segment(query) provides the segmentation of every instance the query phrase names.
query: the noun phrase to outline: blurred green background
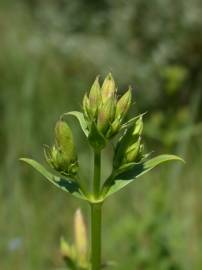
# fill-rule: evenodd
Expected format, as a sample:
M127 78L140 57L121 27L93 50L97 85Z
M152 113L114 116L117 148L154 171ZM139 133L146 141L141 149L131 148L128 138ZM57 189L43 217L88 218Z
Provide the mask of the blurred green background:
M104 208L103 229L103 258L117 261L116 269L143 270L202 270L202 175L201 171L202 159L202 6L201 0L186 1L182 0L127 0L87 0L17 0L0 0L0 140L0 270L40 270L59 269L64 267L59 251L59 239L61 235L72 241L72 216L80 202L58 190L44 181L42 177L26 165L19 163L18 158L24 156L33 157L44 162L42 144L51 144L53 137L53 127L60 114L75 109L80 110L82 97L98 73L103 78L108 72L112 72L119 86L119 92L126 90L129 84L133 86L135 101L134 108L131 113L146 112L144 137L148 151L153 150L157 153L176 153L186 160L186 165L170 163L160 167L107 201ZM69 122L74 129L84 181L88 181L91 174L89 160L92 165L92 155L78 126L70 118ZM109 170L111 152L110 148L105 151L103 160L104 176ZM87 217L89 216L88 205L83 205L82 209Z

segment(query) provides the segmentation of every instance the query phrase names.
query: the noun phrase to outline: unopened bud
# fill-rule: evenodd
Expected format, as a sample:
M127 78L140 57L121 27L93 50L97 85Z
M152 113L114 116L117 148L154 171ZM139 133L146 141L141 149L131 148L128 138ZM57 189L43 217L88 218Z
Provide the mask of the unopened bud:
M109 126L111 121L113 120L115 111L115 107L114 98L111 98L103 104L99 111L97 123L97 126L98 130L104 134L107 130Z
M119 118L116 118L112 123L110 126L110 127L106 135L106 136L108 139L116 135L120 129L121 125L121 122Z
M144 152L144 146L145 145L141 144L139 150L139 152L136 158L137 162L139 162L144 158L148 155L145 155Z
M61 151L65 157L67 161L75 160L76 156L76 152L74 143L73 136L72 132L70 128L66 122L62 120L60 120L56 123L55 130L55 135L56 145Z
M135 162L137 157L139 153L140 147L141 139L139 136L138 140L127 148L124 156L124 160L123 158L124 163L126 163Z
M103 83L101 91L102 96L102 100L104 104L109 98L110 98L115 95L116 89L115 82L113 78L111 73L109 73L105 79Z
M132 92L130 87L129 90L121 97L117 103L116 110L116 114L115 116L116 118L119 117L122 119L125 117L130 107L132 99Z
M70 128L67 124L67 123L62 120L60 120L56 123L55 130L55 145L49 151L45 151L45 156L49 164L56 170L65 175L72 175L76 174L78 168L77 157L74 143L73 139L73 135Z
M140 136L142 132L143 126L142 116L136 122L134 125L127 129L123 135L118 142L115 151L114 159L113 164L114 168L117 168L124 164L132 162L138 162L140 159L140 150L142 151L141 141L141 137Z
M77 255L81 264L85 263L87 259L88 246L87 243L87 232L86 227L82 213L80 209L78 209L75 214L74 222L75 244Z
M90 108L90 104L89 100L87 96L87 94L85 94L83 98L83 109L85 117L88 117L89 115Z
M138 135L139 137L142 133L143 129L143 123L142 116L140 116L137 121L136 121L134 130L132 134L133 136Z
M101 101L101 95L99 81L98 77L97 77L92 86L89 94L89 111L91 112L92 116L96 115L97 110L99 105Z

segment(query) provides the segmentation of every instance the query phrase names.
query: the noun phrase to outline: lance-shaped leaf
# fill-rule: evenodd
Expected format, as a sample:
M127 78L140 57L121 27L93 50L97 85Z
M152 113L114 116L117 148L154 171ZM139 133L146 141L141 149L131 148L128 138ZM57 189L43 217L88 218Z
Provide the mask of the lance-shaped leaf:
M34 168L35 169L49 181L54 185L59 188L66 192L67 192L78 198L85 200L87 200L86 199L81 190L79 185L74 179L68 178L63 178L59 176L57 176L49 172L46 168L36 161L31 159L25 158L21 158L20 160L28 164Z
M139 177L148 172L160 164L164 162L169 161L176 160L184 162L180 157L173 155L160 155L156 157L146 161L143 163L134 163L133 167L132 165L131 167L131 163L128 169L123 171L123 170L118 171L113 173L105 182L103 186L102 193L103 197L107 197L112 194L118 191Z
M65 113L62 115L70 115L76 117L76 118L79 122L80 126L82 130L86 136L87 138L89 134L88 127L86 121L82 112L76 111L72 111L70 112Z

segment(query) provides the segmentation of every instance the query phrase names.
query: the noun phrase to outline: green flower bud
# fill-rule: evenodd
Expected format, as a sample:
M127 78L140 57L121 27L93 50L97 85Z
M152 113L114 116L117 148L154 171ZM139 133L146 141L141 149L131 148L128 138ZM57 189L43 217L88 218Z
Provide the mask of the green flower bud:
M142 116L140 116L136 122L135 125L135 127L132 133L133 136L137 135L140 136L142 134L143 130L143 123Z
M116 110L115 118L119 118L123 119L126 115L130 107L132 100L132 93L131 86L126 93L119 99L117 103Z
M55 130L55 136L56 144L58 148L65 156L67 161L75 160L76 158L76 152L74 143L73 136L72 132L70 128L66 122L62 120L60 120L56 123Z
M45 151L45 155L46 159L51 166L62 174L67 175L73 175L77 173L78 165L76 152L73 140L73 135L70 128L67 124L67 123L62 120L60 120L56 123L55 130L55 144L51 149L49 152Z
M99 131L103 134L105 134L105 133L110 125L110 124L114 117L115 111L115 103L114 98L111 98L103 104L100 108L97 121L97 127Z
M130 87L126 93L117 101L116 88L115 82L113 78L110 72L106 77L103 83L101 89L99 83L98 76L92 86L88 97L86 94L83 99L83 107L84 115L89 132L88 139L93 148L103 148L109 140L119 132L122 126L122 122L128 111L131 104L132 96L132 91ZM99 143L95 143L99 136Z
M103 83L101 91L102 99L103 103L104 103L109 99L115 95L116 89L115 82L113 78L111 73L109 73L105 79Z
M85 117L88 118L90 109L90 104L89 100L87 96L87 94L85 94L83 100L83 109Z
M140 144L139 152L136 158L137 162L139 162L143 159L147 157L148 154L144 154L144 145L142 144Z
M101 95L99 82L99 78L97 77L92 86L89 94L89 110L92 116L95 116L97 112L99 105L101 101Z
M106 135L107 138L109 139L113 137L113 136L117 134L120 129L121 125L121 122L119 118L116 118L112 123L110 126L110 127Z
M124 159L123 157L123 162L124 164L132 162L135 162L137 157L138 157L140 148L141 138L140 136L137 141L133 144L128 146L128 147L125 152Z
M124 164L132 162L136 162L140 160L140 147L141 139L140 135L142 134L143 126L142 116L136 122L134 125L127 129L123 135L118 142L115 151L114 159L113 164L114 168L117 168Z

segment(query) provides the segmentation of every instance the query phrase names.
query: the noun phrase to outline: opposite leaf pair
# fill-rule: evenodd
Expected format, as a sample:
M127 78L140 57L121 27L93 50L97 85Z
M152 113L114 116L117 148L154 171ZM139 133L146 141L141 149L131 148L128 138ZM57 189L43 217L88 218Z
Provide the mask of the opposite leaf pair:
M144 174L158 165L163 162L171 160L183 160L178 157L173 155L162 155L148 160L148 154L143 153L144 147L142 143L143 122L142 115L133 118L126 122L124 122L125 117L130 107L132 100L132 96L131 87L119 100L117 94L117 88L114 79L110 73L105 79L101 87L97 77L88 94L85 94L83 101L83 113L75 111L63 114L62 118L57 122L55 128L55 144L50 148L45 148L45 156L47 161L55 171L60 174L55 175L49 172L40 164L34 160L26 159L21 159L36 169L47 179L55 185L77 197L81 198L90 202L90 203L102 201L107 197L125 186L135 179ZM115 147L112 170L111 175L105 180L96 197L87 190L83 190L78 179L79 165L75 148L72 131L68 125L63 119L64 115L72 115L76 117L88 141L95 152L100 152L114 136L120 134L120 137Z

